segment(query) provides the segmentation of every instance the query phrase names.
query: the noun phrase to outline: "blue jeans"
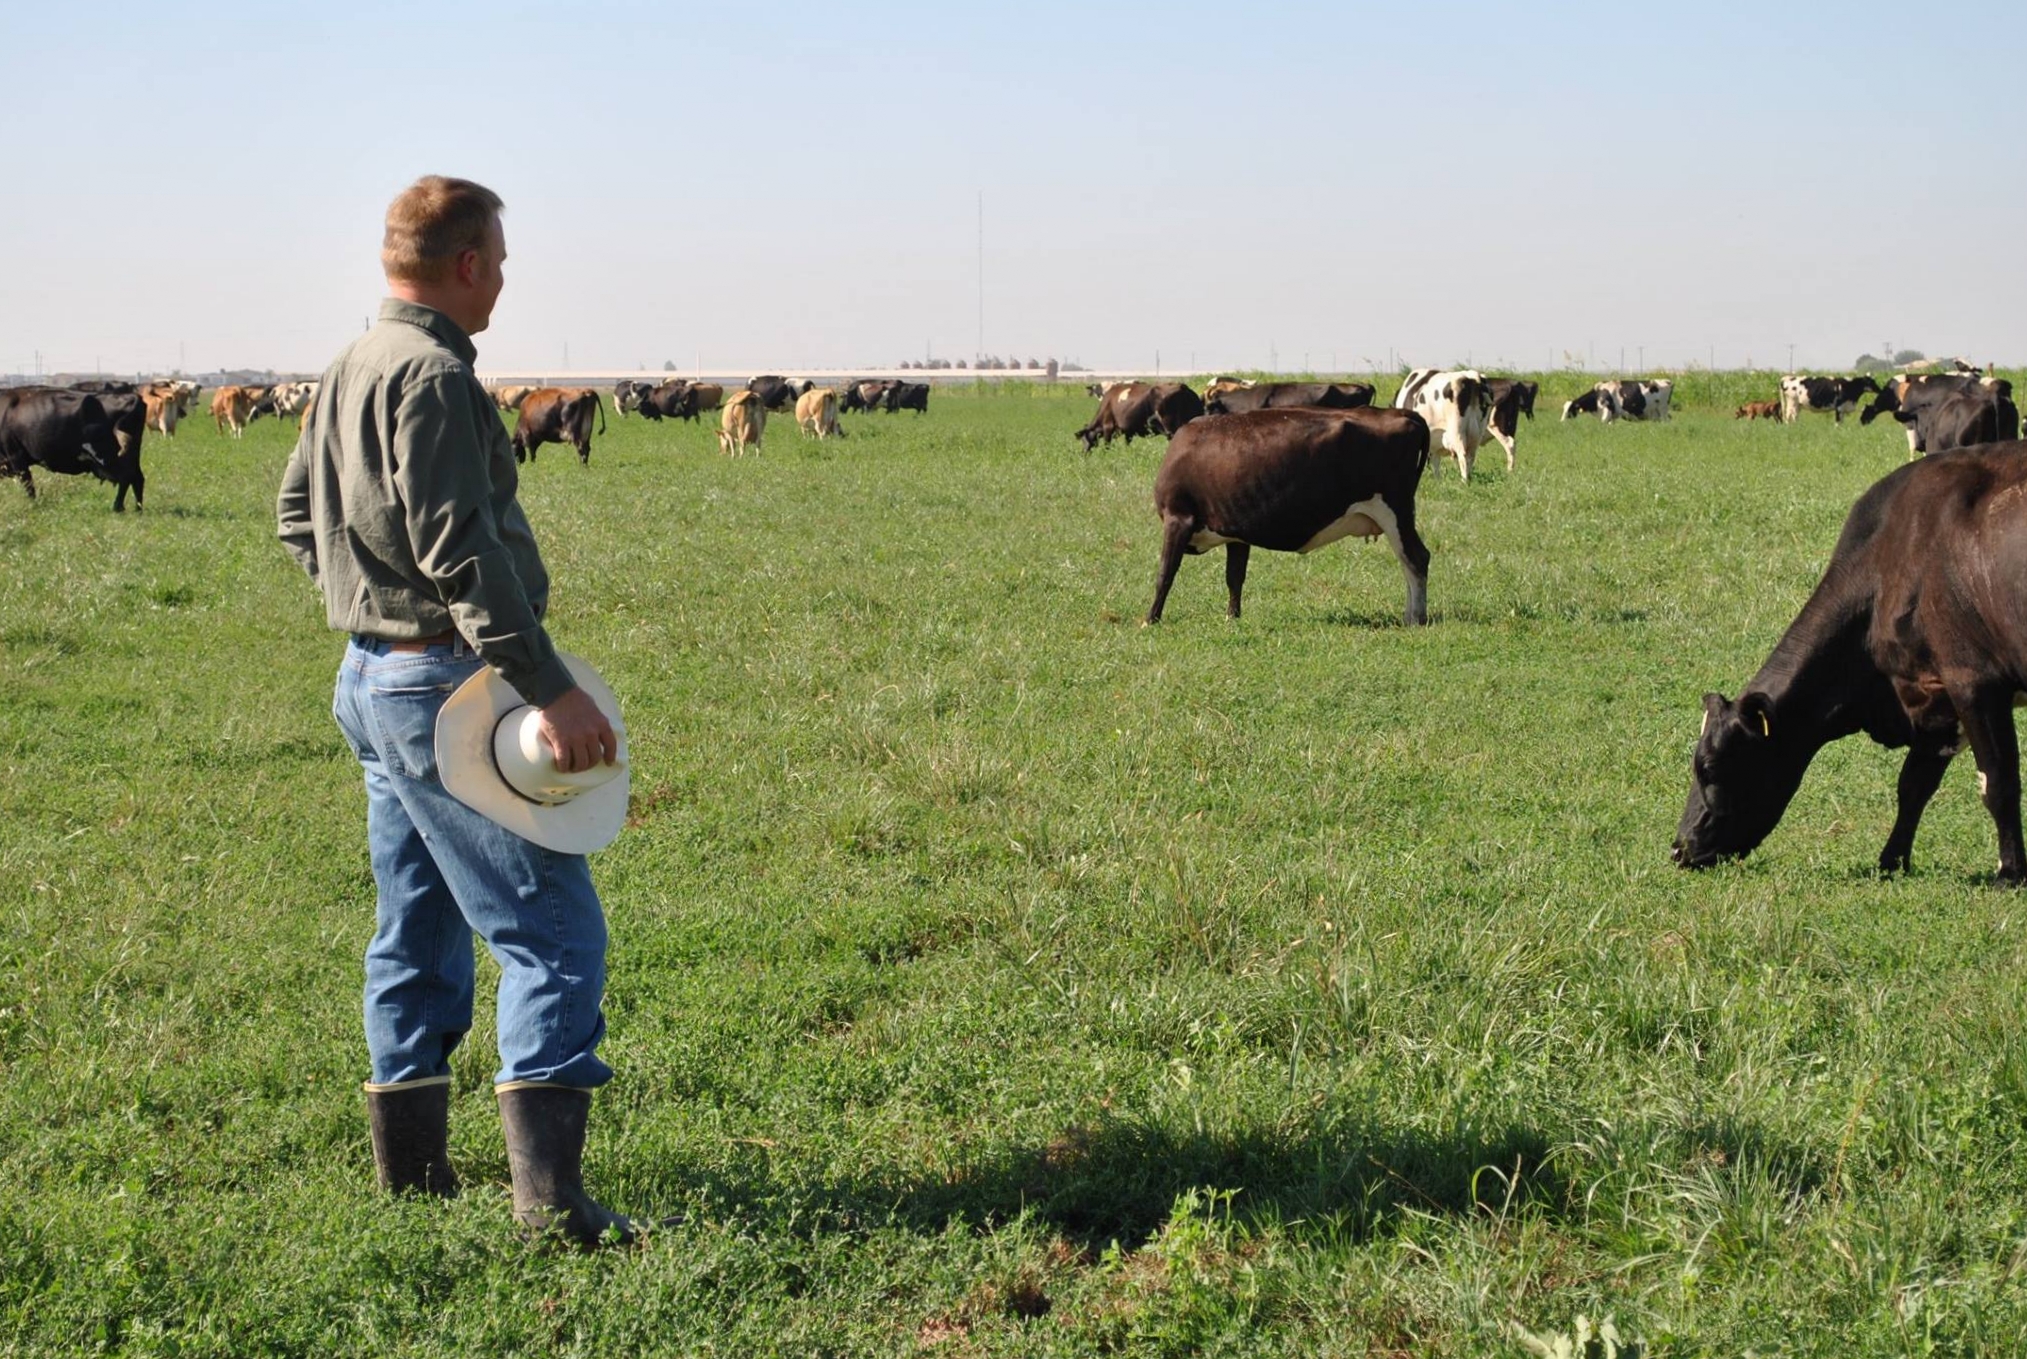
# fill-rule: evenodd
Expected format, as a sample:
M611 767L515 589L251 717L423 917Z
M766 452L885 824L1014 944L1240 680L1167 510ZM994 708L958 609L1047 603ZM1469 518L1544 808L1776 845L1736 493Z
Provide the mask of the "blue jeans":
M501 1065L494 1083L533 1082L592 1089L613 1075L595 1053L602 1034L607 929L584 856L557 853L525 841L457 801L439 782L434 743L437 713L452 692L483 664L462 641L417 652L390 652L384 642L354 637L338 672L333 713L364 769L371 861L378 888L377 928L365 956L364 1020L374 1087L448 1080L449 1058L471 1026L476 932L502 969L497 999L497 1036Z

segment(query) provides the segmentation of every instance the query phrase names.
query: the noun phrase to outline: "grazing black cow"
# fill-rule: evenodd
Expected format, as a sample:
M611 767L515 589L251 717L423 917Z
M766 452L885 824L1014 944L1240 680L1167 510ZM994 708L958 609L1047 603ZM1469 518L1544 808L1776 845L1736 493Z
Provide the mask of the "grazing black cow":
M776 375L762 375L751 378L745 388L758 396L766 410L775 411L791 408L798 393L791 382Z
M880 409L888 413L904 410L913 410L920 414L926 414L930 389L928 384L898 381L889 383L882 396Z
M2027 501L2027 445L2017 441L1936 455L1901 467L1870 487L1849 514L1824 577L1759 672L1735 701L1706 693L1691 790L1674 845L1674 860L1693 869L1751 852L1775 829L1815 754L1829 742L1862 731L1883 746L1909 750L1899 775L1897 817L1877 863L1883 872L1907 868L1918 822L1953 756L1968 743L1978 769L1981 795L1998 831L2000 881L2027 879L2020 818L2021 788L2012 706L2027 684L2027 524L2016 508Z
M1784 375L1781 380L1780 395L1783 422L1793 424L1803 411L1831 412L1835 422L1840 424L1845 414L1856 409L1867 392L1877 394L1881 388L1872 376L1847 378L1793 375Z
M1376 389L1367 383L1259 383L1252 386L1229 386L1213 394L1206 402L1206 414L1237 414L1255 410L1303 407L1330 409L1353 409L1370 406Z
M1330 410L1310 407L1271 409L1194 422L1175 435L1155 479L1155 506L1164 527L1157 587L1146 621L1158 623L1182 556L1225 545L1229 617L1238 618L1251 547L1307 553L1348 535L1386 536L1401 564L1407 585L1406 623L1426 624L1429 553L1415 529L1415 492L1429 461L1429 428L1415 412L1364 408Z
M37 496L31 469L38 464L54 474L73 475L87 472L116 484L114 511L124 512L127 489L132 488L136 512L143 510L145 479L141 469L139 441L123 450L115 423L107 414L102 399L95 394L42 387L22 387L0 391L0 477L18 477L31 501Z
M1087 395L1095 398L1099 398L1103 396L1106 388L1103 384L1095 383L1086 384L1085 388Z
M517 423L511 439L517 461L533 461L540 446L548 442L567 443L576 448L582 465L588 465L594 417L598 420L598 433L604 433L603 408L596 390L591 388L543 388L529 394L520 406Z

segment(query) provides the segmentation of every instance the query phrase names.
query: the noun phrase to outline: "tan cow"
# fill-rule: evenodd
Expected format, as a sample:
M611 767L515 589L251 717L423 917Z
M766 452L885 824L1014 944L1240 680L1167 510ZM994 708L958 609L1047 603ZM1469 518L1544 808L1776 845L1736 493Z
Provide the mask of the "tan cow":
M541 389L534 385L509 385L492 388L492 396L499 408L504 411L517 411L530 394Z
M257 398L256 389L228 384L217 389L212 399L211 412L219 432L226 433L229 425L230 437L236 439L243 437L244 430L251 418L253 404Z
M726 400L721 415L721 428L718 435L721 452L734 457L743 456L749 443L757 454L761 447L767 412L757 395L749 391L738 391Z
M174 436L178 419L182 413L182 401L172 385L163 383L151 383L138 390L146 411L145 425L169 437Z
M1779 421L1781 417L1781 403L1777 401L1747 402L1736 409L1734 418L1751 421L1764 419Z
M1202 397L1206 404L1215 396L1230 391L1247 389L1256 386L1255 382L1250 380L1242 380L1224 377L1219 377L1213 379L1204 389Z
M798 425L805 437L813 435L820 440L833 436L844 437L838 421L839 394L832 388L813 388L796 399L795 415Z

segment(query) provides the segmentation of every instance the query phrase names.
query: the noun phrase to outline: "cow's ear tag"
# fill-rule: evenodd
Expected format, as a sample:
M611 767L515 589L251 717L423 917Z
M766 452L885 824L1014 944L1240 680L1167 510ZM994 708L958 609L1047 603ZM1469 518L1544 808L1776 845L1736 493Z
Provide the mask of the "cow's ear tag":
M1770 728L1767 716L1765 711L1761 710L1759 716L1763 737L1770 737Z

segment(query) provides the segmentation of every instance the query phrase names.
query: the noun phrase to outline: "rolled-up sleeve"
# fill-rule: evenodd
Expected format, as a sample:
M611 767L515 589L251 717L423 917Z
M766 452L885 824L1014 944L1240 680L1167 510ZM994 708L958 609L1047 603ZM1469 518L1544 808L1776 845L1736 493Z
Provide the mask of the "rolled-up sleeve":
M403 508L414 561L436 587L459 633L528 703L545 708L576 685L538 617L501 537L492 507L492 486L469 383L456 374L418 378L404 386L396 412L391 452L393 480Z
M311 506L309 466L303 442L299 440L285 469L277 502L278 537L314 582L319 578L319 567Z

